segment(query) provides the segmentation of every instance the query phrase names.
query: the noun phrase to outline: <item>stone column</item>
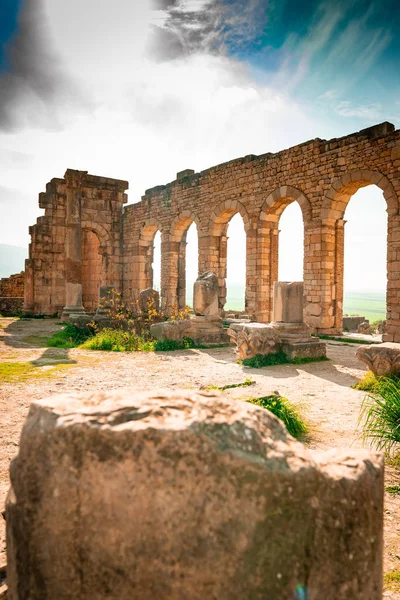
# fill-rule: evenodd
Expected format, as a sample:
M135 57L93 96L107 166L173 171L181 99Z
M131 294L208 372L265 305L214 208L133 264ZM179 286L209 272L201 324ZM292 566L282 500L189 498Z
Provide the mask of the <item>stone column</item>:
M178 266L177 289L177 302L178 308L183 309L186 305L186 264L187 230L183 235L178 247Z
M66 284L66 305L63 311L62 318L68 318L74 315L81 315L85 313L82 303L82 238L81 215L81 192L82 182L85 172L68 170L65 175L66 185L66 194L67 198L66 205L66 272L65 276Z
M272 320L273 296L274 283L278 280L278 256L279 238L278 221L276 215L268 215L268 219L259 227L257 236L258 240L257 247L257 287L256 310L256 317L259 322L267 323Z
M335 311L334 302L336 293L335 284L336 254L336 222L333 218L322 221L313 221L308 224L305 230L304 284L304 290L306 303L304 313L305 322L316 331L322 333L340 333L335 327Z
M334 315L335 320L334 325L335 329L341 332L343 331L343 313L344 291L344 245L345 225L346 221L342 219L336 220L335 231L335 270L334 293L333 299Z
M257 222L252 222L246 232L246 279L245 302L245 312L251 316L256 316L257 283L258 279L257 258Z
M387 259L387 272L386 323L385 331L383 337L383 341L388 342L400 342L400 216L396 214L392 215L388 214L388 233L387 242L388 246Z
M24 307L23 305L24 312L28 312L30 313L34 311L34 273L33 260L27 259L25 262L25 274L24 297Z

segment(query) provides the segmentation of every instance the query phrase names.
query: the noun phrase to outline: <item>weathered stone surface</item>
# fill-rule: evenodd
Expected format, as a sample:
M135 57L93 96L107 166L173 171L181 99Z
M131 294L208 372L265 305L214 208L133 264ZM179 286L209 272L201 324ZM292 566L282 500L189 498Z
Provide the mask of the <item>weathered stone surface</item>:
M195 314L201 316L218 316L219 312L218 301L218 279L215 273L208 271L199 277L194 284L193 306Z
M267 323L273 320L273 287L278 278L279 221L284 207L296 201L302 210L304 226L304 320L315 332L335 334L342 332L345 219L344 214L349 198L361 187L374 184L382 190L388 214L387 263L387 326L383 340L400 343L400 290L398 278L400 259L400 188L399 167L400 130L395 131L392 125L385 123L333 140L314 139L275 154L249 155L209 168L199 173L185 172L183 178L147 189L141 201L125 207L127 182L90 175L86 172L68 170L63 178L53 178L39 198L39 205L45 212L29 230L32 237L26 269L25 304L27 310L51 315L70 303L66 297L67 258L72 260L65 239L72 240L68 206L73 191L75 207L81 205L81 220L74 221L75 233L81 228L82 242L81 271L77 267L77 275L81 277L83 307L88 308L88 294L104 281L122 290L127 301L136 300L140 291L153 286L154 240L157 231L162 233L162 254L161 295L164 309L184 308L186 301L186 269L185 252L188 228L195 222L198 230L198 272L214 271L218 276L219 288L218 306L221 312L226 304L227 248L229 244L227 226L234 214L240 213L247 234L245 310L252 320ZM79 301L78 291L68 279L67 287L72 289L72 301ZM88 231L92 242L84 246Z
M20 272L22 273L15 274L5 278L0 279L0 297L23 298L24 294L25 281L24 272Z
M239 360L251 358L258 354L261 355L267 355L278 352L281 347L279 336L273 326L259 323L250 323L246 324L240 323L231 323L227 332L232 342L236 344L235 354Z
M343 331L345 331L354 332L358 330L359 325L365 321L365 317L363 316L351 316L345 315L343 318Z
M321 454L312 452L289 436L281 423L269 412L241 401L231 401L220 396L182 392L139 393L133 390L109 394L64 395L33 403L22 434L18 457L12 462L11 473L12 488L7 501L7 537L9 600L130 600L134 597L143 600L265 599L284 600L295 598L296 587L306 586L309 600L381 600L382 576L383 459L372 452L338 450Z
M141 312L146 313L151 309L159 312L160 308L160 297L159 292L151 288L141 291L139 295L139 300L140 308Z
M274 285L274 304L273 321L277 322L294 323L303 323L303 282L276 282Z
M197 343L206 344L220 344L229 342L229 337L222 324L222 319L218 317L195 316L188 319L162 322L151 325L150 330L152 336L159 340L169 340L182 341L185 337L193 340Z
M369 320L365 320L361 323L360 323L357 329L357 331L358 333L366 335L370 335L372 332L370 325Z
M359 360L366 364L373 373L378 376L383 376L391 374L396 374L400 373L400 344L392 343L385 343L381 344L376 344L369 346L361 346L357 349L356 356Z

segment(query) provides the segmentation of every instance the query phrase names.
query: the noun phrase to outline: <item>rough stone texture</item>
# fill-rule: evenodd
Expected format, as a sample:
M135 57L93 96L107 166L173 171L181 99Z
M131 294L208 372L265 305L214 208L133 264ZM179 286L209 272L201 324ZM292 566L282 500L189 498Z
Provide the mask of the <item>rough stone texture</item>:
M400 374L400 344L392 343L385 343L383 344L376 344L369 346L361 346L357 349L356 356L359 360L366 364L373 373L378 376L383 376L391 374Z
M22 311L24 303L24 298L22 297L12 298L14 297L0 297L0 314L4 316L11 316Z
M208 169L200 173L186 174L170 183L147 190L141 201L122 209L127 183L89 175L81 171L81 180L76 190L82 208L81 227L96 234L100 242L103 281L123 290L127 300L137 298L139 291L153 286L153 250L155 233L161 232L162 261L161 270L161 297L165 306L185 306L185 252L187 231L192 223L196 223L199 239L199 273L214 271L218 277L220 310L226 304L227 234L228 223L235 213L241 213L246 233L246 313L259 322L270 322L272 318L273 287L278 278L279 218L290 202L298 202L302 210L304 225L304 321L318 333L339 333L342 329L343 304L344 214L351 196L360 188L373 184L382 190L388 210L387 295L387 324L384 341L400 341L400 287L398 277L400 266L400 222L399 207L400 185L400 132L389 123L383 123L338 139L327 140L315 139L275 154L249 155ZM53 179L38 201L46 213L31 230L32 242L26 268L26 308L51 315L56 308L65 305L66 213L66 197L72 175L62 179Z
M193 305L195 314L201 316L218 316L219 312L218 297L218 279L215 273L211 272L206 272L199 277L194 284Z
M281 344L279 336L273 326L259 323L253 323L245 324L232 322L227 332L231 340L236 346L235 352L238 359L242 360L254 357L256 355L267 355L276 353L281 349Z
M6 278L0 279L0 297L23 298L24 294L25 279L24 272L20 272L22 273L12 275Z
M130 600L134 597L143 600L265 599L286 600L294 598L297 585L307 586L309 600L381 600L382 567L383 457L366 451L335 451L322 454L312 452L289 436L281 423L269 412L241 401L229 401L220 396L179 392L139 393L134 390L122 393L57 396L32 405L22 433L19 454L11 466L12 489L7 502L7 536L9 600L101 600Z
M304 290L303 282L276 282L274 285L274 294L273 317L273 322L294 323L303 323L303 288Z
M160 309L160 297L159 292L151 288L140 291L139 300L140 310L144 313L148 312L150 308L158 312Z
M360 323L357 329L357 331L358 333L368 335L372 333L370 325L369 320L365 320L361 323Z
M363 316L349 316L345 315L343 318L343 331L355 332L358 330L358 326L365 321L365 317Z
M222 319L218 317L194 316L187 319L170 321L152 324L150 328L151 335L159 340L170 340L181 341L185 338L189 338L197 343L206 345L213 344L229 343L229 337L227 332L223 327Z

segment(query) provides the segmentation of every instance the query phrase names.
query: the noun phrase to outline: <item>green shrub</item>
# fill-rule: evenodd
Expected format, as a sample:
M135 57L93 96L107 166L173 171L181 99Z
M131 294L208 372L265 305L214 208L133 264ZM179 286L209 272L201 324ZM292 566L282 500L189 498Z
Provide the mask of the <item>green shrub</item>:
M195 348L204 348L205 346L195 343L192 339L184 337L183 341L169 340L158 340L153 342L154 346L154 351L158 352L165 351L183 350L188 349Z
M92 337L86 340L81 346L81 348L93 350L104 351L122 352L127 351L153 351L154 342L148 340L140 336L133 332L120 329L105 328Z
M368 371L357 383L351 386L354 389L371 392L375 390L375 389L379 383L379 378L376 377L372 371Z
M394 485L390 486L386 486L386 488L385 488L387 492L393 495L400 495L400 485Z
M48 347L67 348L74 348L79 346L94 334L94 330L89 327L78 327L72 324L68 324L60 331L54 334L47 340L46 344Z
M282 349L276 353L267 355L257 355L251 358L240 361L244 366L255 368L260 368L268 366L273 366L283 364L304 364L312 362L318 362L322 361L329 360L326 356L315 358L297 358L289 359Z
M307 431L307 427L297 410L286 398L274 394L268 396L257 398L251 398L247 401L252 404L259 406L268 410L283 421L289 433L294 437L298 439L304 436Z
M382 377L371 393L365 398L363 403L359 421L363 426L363 436L365 440L370 440L377 449L385 451L389 456L398 453L400 441L400 384L399 379L392 379Z

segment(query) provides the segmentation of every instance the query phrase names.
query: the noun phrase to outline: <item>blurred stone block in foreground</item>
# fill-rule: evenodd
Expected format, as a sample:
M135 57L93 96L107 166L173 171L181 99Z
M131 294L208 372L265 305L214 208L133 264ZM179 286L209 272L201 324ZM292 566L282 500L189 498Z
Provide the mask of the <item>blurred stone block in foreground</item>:
M383 462L379 455L362 451L310 452L287 433L283 425L270 412L238 400L232 401L218 395L186 392L140 392L126 389L122 392L56 396L32 405L22 433L20 451L11 468L12 487L7 501L7 535L9 600L177 600L286 600L302 597L300 589L308 589L308 600L377 600L381 598L382 560Z

